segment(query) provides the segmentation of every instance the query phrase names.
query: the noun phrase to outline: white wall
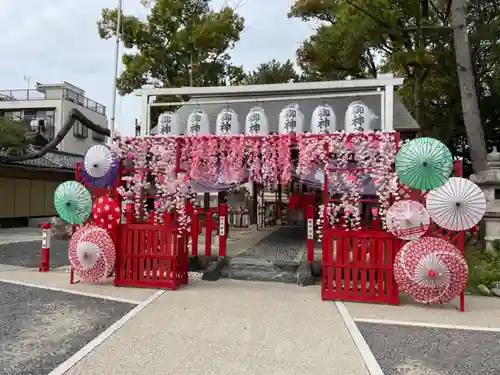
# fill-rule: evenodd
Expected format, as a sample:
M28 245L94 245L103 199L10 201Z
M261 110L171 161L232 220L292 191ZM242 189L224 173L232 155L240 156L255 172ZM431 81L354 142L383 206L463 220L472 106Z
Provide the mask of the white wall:
M87 149L92 145L101 143L105 143L105 141L100 141L93 139L91 130L89 128L87 138L78 138L73 135L73 130L71 130L61 143L60 151L62 151L80 154L84 154ZM62 100L62 118L58 118L59 128L56 128L56 132L59 130L68 113L71 109L75 108L81 112L93 122L105 128L108 128L108 121L106 116L76 104L67 100Z

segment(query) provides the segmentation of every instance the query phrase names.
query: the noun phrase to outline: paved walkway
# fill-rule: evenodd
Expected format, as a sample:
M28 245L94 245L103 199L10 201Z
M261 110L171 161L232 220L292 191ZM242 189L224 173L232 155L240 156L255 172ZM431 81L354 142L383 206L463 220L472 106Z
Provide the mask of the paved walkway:
M223 280L215 283L193 281L190 287L174 292L166 292L142 310L125 325L65 374L72 375L98 375L116 373L123 375L147 374L152 375L207 375L211 374L224 375L246 374L251 375L302 375L306 374L327 375L333 374L352 375L369 375L365 365L334 303L321 302L317 287L300 288L284 284L241 282L230 280Z

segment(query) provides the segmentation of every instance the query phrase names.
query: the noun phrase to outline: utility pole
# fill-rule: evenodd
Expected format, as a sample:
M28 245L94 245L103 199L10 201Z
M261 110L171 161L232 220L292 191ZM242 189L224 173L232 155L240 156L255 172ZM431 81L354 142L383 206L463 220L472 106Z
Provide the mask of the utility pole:
M466 5L464 0L451 0L451 24L453 31L453 37L458 77L459 81L463 116L469 145L469 151L472 161L474 173L478 173L486 169L487 166L486 161L487 151L478 102L474 73L471 58L470 48L466 24Z
M121 30L121 22L122 16L123 0L118 0L117 15L115 46L114 72L113 81L113 87L111 109L111 114L110 121L109 125L110 135L108 139L108 144L111 145L113 141L114 136L115 122L116 112L117 90L117 80L119 61L120 42Z
M24 75L24 81L27 82L27 95L26 100L27 100L31 99L29 98L30 94L30 90L29 92L31 85L30 87L31 77L29 75L25 74Z

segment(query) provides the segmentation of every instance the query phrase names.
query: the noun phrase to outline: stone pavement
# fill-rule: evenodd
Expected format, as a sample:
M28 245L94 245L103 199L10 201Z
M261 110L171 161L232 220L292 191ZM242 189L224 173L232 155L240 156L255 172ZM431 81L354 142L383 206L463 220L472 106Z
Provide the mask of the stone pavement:
M352 375L368 375L368 371L345 325L334 304L320 301L318 287L299 288L291 285L223 280L214 283L193 281L189 287L173 292L166 292L141 311L124 326L68 371L66 375L97 375L118 373L122 375L146 374L151 375L236 375L240 374L255 375L302 375L306 374L327 375L333 374Z

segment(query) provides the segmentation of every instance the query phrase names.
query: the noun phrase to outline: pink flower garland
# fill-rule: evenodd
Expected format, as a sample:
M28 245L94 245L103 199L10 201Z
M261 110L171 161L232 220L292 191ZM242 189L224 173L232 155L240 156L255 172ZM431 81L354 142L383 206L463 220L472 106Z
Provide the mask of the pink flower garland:
M264 138L262 144L261 150L262 162L261 172L263 183L266 186L271 189L275 189L279 181L278 154L278 136L271 135Z
M219 138L208 134L208 136L193 136L189 138L189 152L189 157L187 161L189 177L195 180L206 180L213 181L217 179L218 175L218 164Z
M290 182L292 175L291 147L292 141L290 135L282 135L277 140L277 166L279 174L279 180L281 184L286 184Z

